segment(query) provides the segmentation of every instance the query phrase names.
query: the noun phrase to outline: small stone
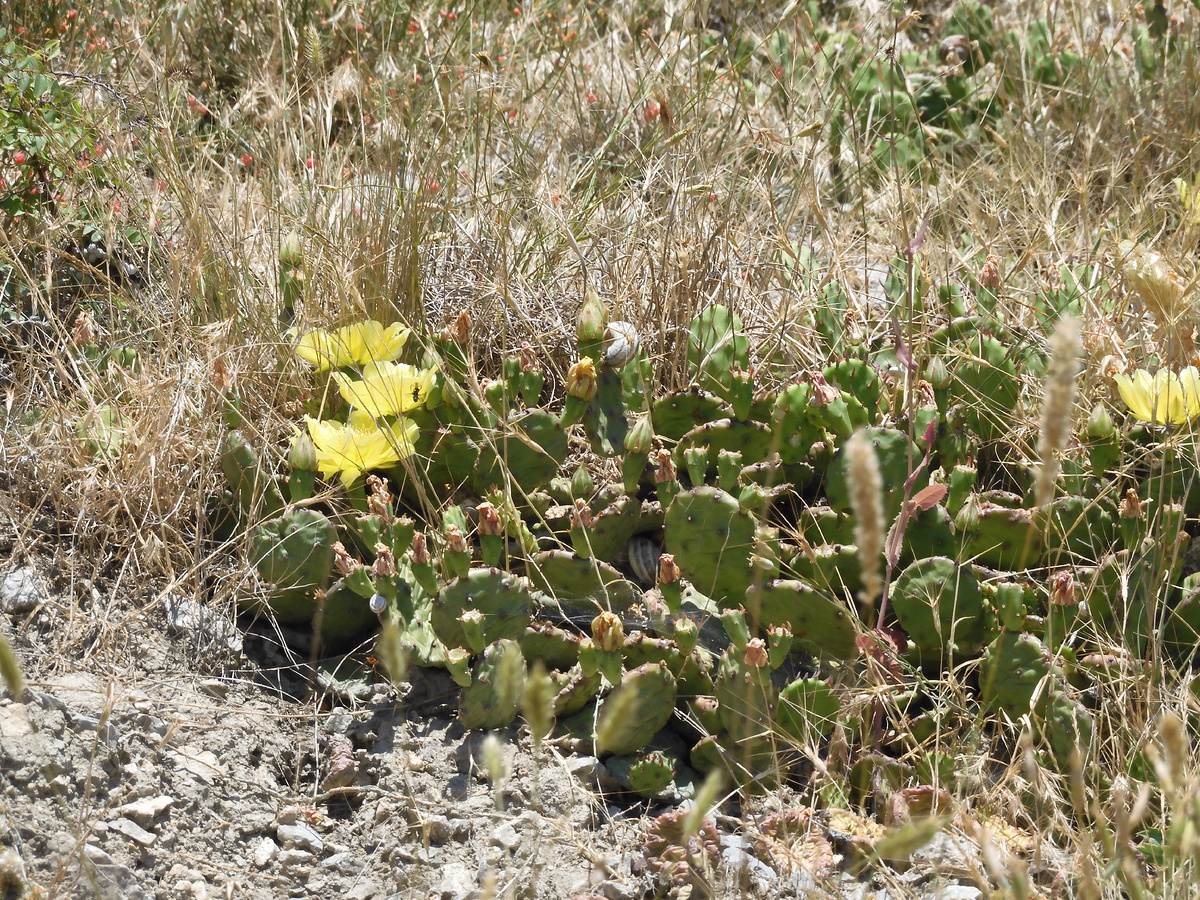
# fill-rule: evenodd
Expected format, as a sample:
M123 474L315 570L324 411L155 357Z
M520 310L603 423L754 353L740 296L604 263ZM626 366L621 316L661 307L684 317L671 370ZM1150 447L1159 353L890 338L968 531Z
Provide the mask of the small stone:
M768 883L774 881L777 877L776 871L738 846L726 846L721 853L723 864L727 871L734 875L741 883L745 884L752 878Z
M357 856L347 851L343 851L332 855L321 861L319 867L323 869L330 869L343 874L352 875L364 870L366 863Z
M288 848L293 847L309 851L314 854L320 854L324 848L324 842L316 832L308 826L303 824L294 825L278 825L276 832L279 840L283 847Z
M440 896L449 900L467 892L474 886L475 878L475 873L465 865L460 863L450 863L442 868L442 874L439 891Z
M377 895L382 893L382 889L378 883L369 879L365 879L358 882L343 895L346 900L370 900Z
M179 594L170 594L164 599L163 608L167 623L167 631L171 634L190 638L197 647L204 647L215 645L223 647L231 653L240 655L243 645L242 636L234 622Z
M280 849L274 840L269 837L264 837L255 848L252 857L252 861L255 867L261 869L266 867L278 856Z
M199 780L210 785L225 774L216 755L210 751L193 746L183 746L172 752L176 765Z
M174 798L166 794L151 798L142 798L119 807L116 811L120 816L133 820L144 827L149 825L162 814L169 810L175 802Z
M982 900L982 891L972 885L950 884L936 890L933 895L933 900Z
M578 756L565 761L568 770L575 778L584 783L591 783L595 781L600 763L597 757L591 756Z
M121 833L133 841L143 846L150 846L156 839L156 835L143 829L135 822L127 818L119 818L108 823L109 829Z
M449 819L443 815L433 815L426 818L424 822L424 829L431 843L441 844L450 840L452 833Z
M492 831L489 839L491 844L502 848L506 851L511 853L517 849L521 842L521 836L511 823L505 822L500 825Z
M229 689L229 684L220 679L206 679L199 682L197 686L200 692L217 699L226 699Z
M25 567L7 573L0 582L0 611L11 615L30 612L49 600L49 595L40 586L34 568Z
M298 849L285 849L278 853L277 860L280 866L284 869L295 869L313 862L313 854L307 851Z
M631 886L618 881L606 880L595 887L594 891L602 895L607 900L633 900L642 893Z

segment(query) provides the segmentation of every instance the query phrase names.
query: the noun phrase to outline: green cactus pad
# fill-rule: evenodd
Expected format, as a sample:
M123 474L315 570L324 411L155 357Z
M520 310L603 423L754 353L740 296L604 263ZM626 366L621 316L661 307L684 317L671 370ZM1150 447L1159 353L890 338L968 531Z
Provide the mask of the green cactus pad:
M265 602L267 606L280 622L291 624L310 621L316 608L314 597L315 590L326 586L332 573L336 530L328 518L316 510L295 509L258 526L250 536L249 557L261 580L273 586Z
M641 502L635 495L621 494L613 502L601 509L594 515L592 524L588 530L588 542L593 557L611 563L616 562L624 553L631 538L638 530L642 506Z
M257 452L239 431L229 431L222 440L219 460L221 468L235 497L243 522L260 521L275 516L285 505L277 483L264 468Z
M901 573L892 586L890 602L902 627L927 661L935 660L951 654L958 656L969 653L983 642L986 624L983 612L983 594L977 581L968 568L946 557L932 557L915 561Z
M625 438L628 430L628 409L625 403L623 383L621 373L605 367L599 373L597 379L597 391L586 410L582 420L588 437L596 454L603 457L619 456L623 451Z
M948 337L944 346L940 340L941 332L931 340L931 351L942 355L949 363L952 378L948 389L949 402L962 408L964 425L986 442L997 440L1009 430L1021 396L1022 382L1020 375L1025 354L1007 334L1003 341L980 330L985 324L980 322L973 328L962 325L957 321L941 331L948 335L957 334L957 341Z
M391 482L396 485L400 495L414 502L419 502L423 492L431 492L438 496L445 496L471 480L480 451L474 441L458 432L436 426L418 431L412 464L394 466L386 471Z
M800 513L797 520L797 526L800 533L809 544L815 547L824 544L854 544L855 518L847 512L841 512L829 506L806 506Z
M754 578L749 559L754 547L756 522L753 516L741 509L736 499L720 489L706 486L679 493L667 511L665 522L665 541L683 575L700 592L722 606L737 606Z
M762 423L732 419L722 419L694 428L681 438L674 451L675 464L679 471L686 471L685 450L694 447L708 448L708 470L710 474L716 472L720 451L740 452L742 464L752 464L764 460L770 454L774 438L772 431Z
M811 547L811 553L804 551L797 553L787 566L792 576L834 596L852 599L862 590L862 563L856 547L852 544L835 544Z
M594 698L602 685L602 676L598 671L586 675L577 663L564 673L555 676L555 681L558 688L553 705L553 714L557 717L571 716L586 707Z
M622 610L641 599L642 591L610 565L601 561L582 559L570 551L552 550L534 553L528 561L527 570L529 579L534 588L554 598L565 607L578 608L586 606L591 609L593 615L600 609Z
M984 655L980 673L981 698L986 706L999 708L1016 718L1029 713L1034 695L1039 685L1051 672L1051 657L1045 645L1036 637L1027 633L1005 632L990 645Z
M660 663L647 663L625 673L619 685L601 702L597 718L597 752L621 755L635 752L645 746L672 717L677 694L676 680L665 665Z
M822 439L821 430L811 414L810 407L812 388L809 383L788 385L780 394L775 404L772 417L776 439L775 446L782 462L786 465L798 464L806 459L813 444Z
M777 579L752 588L746 592L744 597L749 616L761 630L774 626L788 625L792 633L794 644L814 655L835 659L850 659L857 656L855 617L846 607L827 597L804 581Z
M488 644L505 638L518 642L523 636L530 619L532 596L519 578L495 568L474 568L463 578L458 578L441 588L433 603L432 626L438 637L447 648L461 647L469 649L468 639L459 618L465 612L476 609L483 614L483 638Z
M569 669L577 663L579 656L579 636L544 622L533 622L526 629L520 640L522 651L529 662L540 659L547 669Z
M826 367L823 373L826 380L857 400L863 409L870 424L875 424L879 419L884 386L882 379L872 366L860 359L851 358Z
M964 505L954 522L960 544L962 558L976 561L983 565L1007 571L1021 570L1034 563L1040 555L1042 544L1041 530L1036 526L1032 511L1021 508L1008 508L977 497L972 497Z
M919 512L909 520L904 535L901 551L901 561L905 563L933 556L955 556L958 549L958 542L952 519L945 507L939 505Z
M474 667L471 684L463 689L459 713L459 721L466 729L491 729L507 727L515 720L518 712L527 671L525 659L517 642L509 640L498 640L486 648Z
M1093 563L1111 552L1116 536L1116 525L1111 504L1098 497L1087 498L1076 496L1068 496L1055 499L1050 506L1048 527L1044 527L1046 551L1046 564L1052 566Z
M803 678L795 680L780 692L777 714L777 723L782 733L802 745L826 738L832 733L840 711L840 701L830 686L817 678Z
M676 761L669 757L663 751L651 751L640 756L630 767L628 773L629 784L633 791L645 797L654 797L662 793L672 784L676 771Z
M505 486L505 473L521 491L530 492L547 483L557 473L567 455L567 436L558 419L551 414L541 410L530 410L491 434L489 440L481 445L474 471L474 483L477 493L484 494L492 485Z
M733 408L719 397L695 387L666 394L655 402L652 408L652 420L655 433L668 440L677 441L694 428L723 418L733 418Z
M371 611L368 601L345 585L343 581L338 581L327 590L323 613L318 612L313 615L314 633L323 648L340 647L365 635L379 624L379 617Z
M1039 704L1042 713L1041 734L1047 743L1056 768L1061 773L1070 773L1073 755L1077 751L1083 754L1085 761L1090 749L1094 732L1094 717L1081 703L1064 692L1056 690L1050 694L1043 704Z
M749 369L749 340L745 335L739 317L723 305L714 305L707 308L693 319L689 327L687 355L689 368L700 387L728 400L730 395L731 381L730 372L735 365L745 370Z
M745 651L739 650L731 645L722 658L715 681L715 695L718 702L718 713L725 730L722 741L730 748L731 760L742 782L756 777L776 766L777 756L772 738L778 694L770 679L770 671L767 666L755 667L744 660Z
M915 443L910 441L906 434L897 430L885 428L867 428L866 435L877 455L881 478L886 523L891 524L900 509L904 496L904 488L910 469L920 464L922 455ZM829 505L835 509L844 512L851 511L850 488L847 479L847 466L844 449L839 449L828 469L826 483L826 493ZM912 489L914 493L924 487L928 482L927 474L923 471L915 481Z

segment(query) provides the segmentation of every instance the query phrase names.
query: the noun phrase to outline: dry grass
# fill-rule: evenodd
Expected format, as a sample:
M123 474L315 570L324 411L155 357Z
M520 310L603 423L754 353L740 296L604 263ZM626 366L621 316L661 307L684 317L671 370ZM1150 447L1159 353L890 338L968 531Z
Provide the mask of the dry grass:
M1090 60L1091 71L1053 89L1023 71L999 93L991 126L910 174L897 167L860 178L870 149L849 139L834 158L828 128L851 77L817 46L808 4L557 4L416 7L410 17L377 0L328 7L187 1L175 4L116 4L106 22L114 65L95 71L80 40L66 40L56 69L95 76L114 89L86 93L110 147L111 179L72 183L57 215L11 230L0 243L0 258L31 293L24 303L38 323L10 328L3 365L3 543L16 556L66 543L78 565L209 591L236 548L205 533L205 504L222 483L215 456L222 431L218 367L237 378L248 428L276 468L309 382L284 337L277 267L278 242L293 231L303 242L306 286L294 319L301 329L373 316L438 330L467 308L475 324L475 360L482 375L528 340L547 364L559 396L585 285L591 283L652 350L661 388L684 385L682 329L703 306L723 302L741 315L768 376L780 380L820 365L826 353L810 318L820 290L835 281L850 295L852 325L873 336L898 328L919 359L938 315L907 300L890 309L877 281L896 252L913 246L924 286L975 286L988 253L999 258L998 307L1016 329L1043 334L1034 299L1067 266L1095 266L1096 285L1081 301L1087 365L1074 421L1108 396L1097 369L1104 355L1153 356L1155 327L1120 281L1117 242L1128 237L1153 243L1189 280L1198 227L1183 216L1172 179L1195 177L1197 15L1181 6L1176 52L1153 73L1139 72L1130 35L1137 13L1094 1L1052 5L1055 44ZM913 761L932 748L953 756L960 802L1026 830L1064 853L1078 879L1069 886L1044 883L999 849L983 853L990 877L1012 896L1187 896L1196 874L1196 847L1156 869L1130 847L1145 830L1199 825L1193 675L1150 646L1151 666L1125 659L1101 690L1093 753L1072 777L1043 768L1028 745L1029 723L985 729L968 696L969 666L921 687L945 714L930 742L912 742ZM136 283L92 271L71 289L49 284L68 265L77 212L112 235L137 224L146 240L126 249L145 277ZM93 308L106 346L136 348L140 366L101 374L82 365L70 339L76 314ZM912 46L883 3L840 14L874 53ZM119 454L88 458L77 437L105 408L118 409L125 434ZM861 686L861 720L905 721L904 701L877 671ZM25 26L32 44L66 12L5 6L0 23ZM996 7L997 20L1023 34L1045 5L1009 2ZM1036 459L1037 403L1031 402L1009 438ZM819 765L813 791L845 774L846 760L807 748ZM794 266L795 247L811 247L817 264L807 275ZM212 601L228 604L237 580L220 576ZM927 41L948 4L928 3ZM1187 430L1170 437L1185 454L1197 449ZM771 56L782 38L793 51L788 61Z

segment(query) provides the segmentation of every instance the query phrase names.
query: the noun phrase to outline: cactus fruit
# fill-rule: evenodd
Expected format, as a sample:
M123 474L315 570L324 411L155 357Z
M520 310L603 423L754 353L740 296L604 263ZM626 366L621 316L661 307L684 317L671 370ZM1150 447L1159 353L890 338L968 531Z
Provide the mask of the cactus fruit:
M262 580L274 586L264 602L282 623L308 622L316 609L314 592L326 586L333 571L335 528L326 516L315 510L295 509L258 526L250 536L249 558Z
M565 608L591 609L593 616L597 604L606 609L622 610L641 599L641 591L610 565L601 561L584 559L568 551L553 550L534 553L527 564L529 580L534 588L554 598Z
M856 630L852 613L844 606L830 599L803 581L778 579L751 588L745 595L746 606L752 620L761 628L786 625L790 628L795 645L814 655L837 659L852 659L857 655Z
M633 791L646 797L654 797L662 793L672 784L676 770L675 762L664 753L658 750L643 754L630 768L628 775L630 785Z
M891 604L903 629L916 646L926 662L970 653L982 643L985 632L982 590L969 569L946 557L930 557L913 562L898 576L891 589Z
M441 588L434 600L431 621L435 632L446 648L463 647L479 653L479 648L471 646L470 635L464 626L463 615L470 613L480 613L478 621L483 643L488 644L502 639L521 640L529 623L532 598L528 590L517 577L493 568L477 568L471 570L465 578L459 578Z
M801 745L809 744L828 737L832 732L840 711L840 702L833 690L824 682L815 678L802 678L794 681L780 692L776 718L781 733Z
M676 680L664 663L648 663L626 672L620 683L601 703L597 714L596 741L596 752L622 755L635 752L645 746L673 715L677 692Z
M750 514L741 509L736 498L717 488L702 486L680 493L666 512L665 541L668 551L673 555L683 575L698 590L722 606L737 606L754 578L750 563L756 534L756 521Z
M458 719L467 729L491 729L507 727L516 719L527 672L526 663L519 644L511 640L499 640L487 646L474 667L471 684L463 689Z

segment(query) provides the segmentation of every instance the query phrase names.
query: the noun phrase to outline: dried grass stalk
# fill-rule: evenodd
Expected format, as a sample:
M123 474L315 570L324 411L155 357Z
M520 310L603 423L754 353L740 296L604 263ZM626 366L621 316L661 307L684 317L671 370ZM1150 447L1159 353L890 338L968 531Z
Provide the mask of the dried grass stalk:
M1071 434L1071 415L1077 392L1076 380L1080 367L1082 348L1079 321L1073 317L1063 316L1050 339L1051 357L1051 368L1045 384L1039 445L1040 464L1035 485L1035 498L1038 508L1044 507L1053 500L1054 488L1060 469L1060 457Z

